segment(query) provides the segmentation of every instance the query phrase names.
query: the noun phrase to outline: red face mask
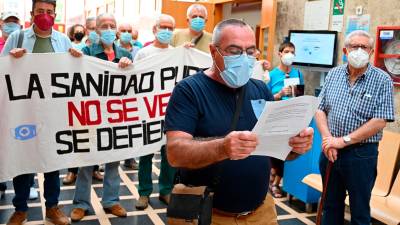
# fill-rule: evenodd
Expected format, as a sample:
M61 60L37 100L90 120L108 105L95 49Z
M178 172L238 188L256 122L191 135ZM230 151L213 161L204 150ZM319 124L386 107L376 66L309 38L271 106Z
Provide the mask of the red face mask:
M34 16L34 23L40 30L47 31L51 29L54 24L54 22L55 18L49 15L44 13L45 14L41 14Z

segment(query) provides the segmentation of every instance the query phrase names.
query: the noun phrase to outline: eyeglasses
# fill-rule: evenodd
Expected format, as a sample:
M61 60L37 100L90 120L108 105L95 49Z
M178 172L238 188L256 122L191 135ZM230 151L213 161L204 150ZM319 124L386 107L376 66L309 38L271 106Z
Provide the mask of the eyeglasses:
M348 48L354 50L360 48L364 50L369 50L370 48L370 46L359 44L351 44L347 46Z
M159 27L158 25L158 28L163 30L168 29L169 31L173 31L175 29L173 27L164 25L160 25Z
M116 30L116 26L115 24L111 24L105 23L99 26L100 30L108 30L106 29Z
M119 31L122 33L126 33L124 32L131 33L132 33L132 30L125 30L123 29Z
M246 55L254 57L257 53L257 49L254 45L254 47L250 47L245 49L243 49L237 46L233 45L229 46L225 49L220 48L220 46L215 46L219 49L226 53L227 53L228 56L240 57L245 51Z
M190 18L192 19L196 18L200 18L204 19L206 18L202 15L191 15Z
M291 54L295 55L295 51L293 50L284 50L281 52L285 54L288 53L293 53Z
M55 11L48 9L46 9L48 10L39 8L34 11L38 14L47 14L52 16L55 15Z

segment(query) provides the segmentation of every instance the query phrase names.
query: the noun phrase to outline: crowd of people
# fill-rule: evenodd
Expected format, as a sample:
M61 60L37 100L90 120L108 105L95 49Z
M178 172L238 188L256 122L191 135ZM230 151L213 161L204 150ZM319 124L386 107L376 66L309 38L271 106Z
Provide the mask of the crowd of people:
M197 49L211 55L214 64L208 69L197 73L179 82L174 89L167 108L165 120L166 145L161 147L161 165L158 185L160 191L159 200L168 205L176 176L181 183L197 186L202 185L213 186L214 192L212 224L235 224L239 220L251 224L277 224L277 216L272 196L278 198L283 196L280 185L283 174L283 161L263 156L250 155L258 144L258 137L251 131L257 121L252 108L251 100L279 101L288 99L296 96L298 85L304 85L303 73L292 66L295 55L295 46L289 42L281 43L278 53L280 64L268 73L271 64L266 61L256 62L260 52L257 48L254 30L243 21L235 19L225 20L216 25L212 34L204 30L208 14L207 10L202 4L192 4L187 11L187 29L175 29L174 16L163 14L158 16L153 27L154 40L144 44L138 41L139 32L131 23L125 22L118 23L113 15L105 13L93 18L87 18L85 24L76 24L69 28L67 36L53 29L56 10L56 0L32 0L32 26L22 30L22 22L17 12L2 12L0 51L2 56L10 55L18 59L26 53L68 53L75 57L86 55L118 64L120 68L125 68L144 58L181 46ZM387 121L394 121L392 83L386 73L367 63L372 53L373 39L367 32L356 31L346 37L344 52L349 57L349 63L333 69L329 74L321 94L322 101L316 118L323 140L320 169L324 178L326 165L330 162L338 162L331 176L326 205L324 209L324 224L343 224L344 198L347 189L350 196L352 224L370 224L369 199L376 175L377 144ZM91 208L91 185L93 179L103 181L103 192L101 204L105 211L119 217L127 217L127 212L119 202L120 181L118 161L105 164L69 169L61 183L76 185L72 208L69 217L63 213L58 205L60 190L59 171L44 173L44 195L47 219L54 224L63 225L82 220ZM22 225L27 219L28 199L37 198L38 194L34 187L34 174L24 174L13 178L15 211L9 219L8 225ZM140 196L135 206L141 211L147 208L153 191L152 176L152 154L140 157L138 162L133 158L124 160L124 166L138 171L139 186L138 191ZM306 128L288 142L293 151L288 155L288 160L305 153L311 148L314 131L310 128ZM241 92L245 92L236 127L231 127L238 98ZM254 63L260 63L264 71L257 75L260 79L252 79ZM284 85L287 78L296 79L297 85ZM4 194L6 183L0 183L0 194Z

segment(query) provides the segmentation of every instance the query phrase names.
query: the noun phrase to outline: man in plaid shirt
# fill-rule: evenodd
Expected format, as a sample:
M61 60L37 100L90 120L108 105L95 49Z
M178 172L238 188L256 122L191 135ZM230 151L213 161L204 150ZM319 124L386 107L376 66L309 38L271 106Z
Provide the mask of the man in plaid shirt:
M382 136L382 131L387 122L394 122L393 85L390 76L385 72L371 65L369 59L373 52L374 41L370 34L364 31L357 30L352 32L346 37L343 52L347 57L349 63L332 69L328 75L320 95L321 101L316 117L318 128L323 138L322 147L323 153L320 158L320 169L323 180L325 180L327 164L330 160L333 164L326 191L326 196L323 214L323 225L344 225L344 202L347 190L349 195L352 225L369 225L371 220L369 203L376 176L378 149L378 143Z

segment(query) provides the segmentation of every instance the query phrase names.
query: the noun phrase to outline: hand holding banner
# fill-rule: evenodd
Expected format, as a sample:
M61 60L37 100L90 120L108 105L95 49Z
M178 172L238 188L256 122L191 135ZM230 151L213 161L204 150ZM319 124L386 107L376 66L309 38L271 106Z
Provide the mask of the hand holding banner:
M120 69L113 63L86 56L75 58L67 54L28 54L20 59L9 57L0 57L1 70L0 75L0 100L2 104L0 111L2 117L0 135L0 182L20 174L52 171L64 168L85 166L110 162L146 155L158 151L164 143L163 135L164 117L169 98L176 83L183 78L192 74L198 70L210 67L212 62L211 57L197 50L180 47L136 62L134 66L126 69Z

